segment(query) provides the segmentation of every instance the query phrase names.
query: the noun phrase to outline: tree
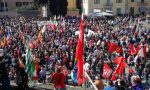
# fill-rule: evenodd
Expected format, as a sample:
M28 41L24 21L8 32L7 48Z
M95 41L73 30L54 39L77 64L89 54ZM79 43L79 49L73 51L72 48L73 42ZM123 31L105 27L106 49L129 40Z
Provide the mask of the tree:
M68 4L67 0L34 0L34 4L37 8L38 7L42 4L49 4L49 6L48 7L52 14L58 16L60 15L65 16L67 13L67 8Z
M68 4L67 0L50 0L50 6L49 7L53 15L59 16L60 15L65 16L67 13L67 8Z
M82 10L82 0L76 0L76 6L78 10L79 8L79 13L81 16Z
M47 4L48 2L48 0L39 0L39 3L42 4Z

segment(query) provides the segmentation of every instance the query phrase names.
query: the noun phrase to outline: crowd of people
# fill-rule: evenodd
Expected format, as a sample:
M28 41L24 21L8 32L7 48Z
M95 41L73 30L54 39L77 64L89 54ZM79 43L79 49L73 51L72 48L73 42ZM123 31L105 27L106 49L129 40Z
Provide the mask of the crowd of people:
M60 18L56 19L50 18L50 20L45 21L41 25L36 22L41 20L34 18L27 18L21 16L13 18L6 17L4 18L0 18L0 35L1 43L0 47L3 53L0 59L0 90L8 90L9 87L1 89L1 85L8 84L9 80L15 80L20 89L20 90L24 89L28 87L28 81L29 76L26 72L23 66L20 65L20 58L25 65L26 59L26 36L28 35L30 38L30 49L35 63L37 62L38 66L37 73L37 77L33 80L44 83L48 82L47 78L46 71L49 71L52 79L51 81L54 83L54 87L58 90L65 90L65 84L69 84L68 79L69 74L74 71L75 56L79 29L80 23L80 17L76 16L68 16L62 19ZM93 80L98 78L102 80L100 88L105 90L126 90L130 88L132 90L145 90L142 81L143 77L148 84L148 82L150 71L150 63L147 59L148 55L145 57L138 57L138 60L134 60L137 54L133 54L129 53L131 48L130 47L131 43L136 49L139 45L143 46L147 46L146 52L149 53L148 49L150 44L150 27L144 25L140 23L143 16L139 16L135 18L129 17L114 17L113 19L99 18L92 18L85 16L84 19L84 29L85 27L84 34L85 34L84 41L84 68L89 75ZM103 74L104 63L106 63L110 66L113 71L115 71L116 67L114 60L118 56L124 56L128 65L133 68L133 72L125 72L123 80L121 77L117 77L116 82L111 81L110 78L104 79ZM109 51L109 46L111 42L113 42L122 47L122 52L118 53L115 51L111 53ZM39 38L39 33L44 28L45 29L42 33L42 38ZM103 80L105 80L108 82L108 85L102 85L104 84ZM8 69L4 68L4 62ZM136 75L136 76L133 80L131 77ZM55 21L56 23L51 24L52 21ZM5 41L4 36L7 36ZM100 86L97 83L96 86ZM61 87L63 89L57 89ZM77 83L72 83L75 85Z

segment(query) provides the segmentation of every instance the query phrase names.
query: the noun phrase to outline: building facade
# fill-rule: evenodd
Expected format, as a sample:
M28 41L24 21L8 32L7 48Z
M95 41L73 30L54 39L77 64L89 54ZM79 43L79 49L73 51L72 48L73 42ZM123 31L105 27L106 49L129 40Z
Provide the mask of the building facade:
M84 12L85 15L89 15L88 14L93 12L95 8L96 9L100 9L98 10L103 11L109 10L113 11L114 16L115 15L119 15L130 14L128 13L133 14L139 14L143 12L150 12L150 0L83 0Z
M67 0L68 2L68 10L75 10L76 8L76 0Z
M23 6L27 6L31 4L33 4L33 0L0 0L0 12L4 12L5 10L8 11L12 11L18 8Z
M8 11L6 13L8 16L9 12L11 12L11 14L18 8L25 6L27 6L33 4L33 0L0 0L0 15L4 14L5 11ZM72 13L71 16L74 12L74 11L73 12L73 13L70 11L74 10L76 10L76 0L68 0L68 9L69 11L67 12Z

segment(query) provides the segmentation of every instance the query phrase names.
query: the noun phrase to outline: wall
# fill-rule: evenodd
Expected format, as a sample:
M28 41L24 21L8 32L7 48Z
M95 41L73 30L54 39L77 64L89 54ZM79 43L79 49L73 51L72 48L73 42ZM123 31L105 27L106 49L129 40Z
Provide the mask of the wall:
M68 0L68 9L71 10L76 9L76 0Z

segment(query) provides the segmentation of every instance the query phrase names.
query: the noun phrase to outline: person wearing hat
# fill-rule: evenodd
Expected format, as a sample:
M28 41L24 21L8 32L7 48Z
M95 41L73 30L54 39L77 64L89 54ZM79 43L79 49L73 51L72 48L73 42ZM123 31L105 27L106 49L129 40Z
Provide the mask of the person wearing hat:
M8 75L6 66L7 62L4 56L4 52L3 49L0 49L0 90L10 90L10 83Z

